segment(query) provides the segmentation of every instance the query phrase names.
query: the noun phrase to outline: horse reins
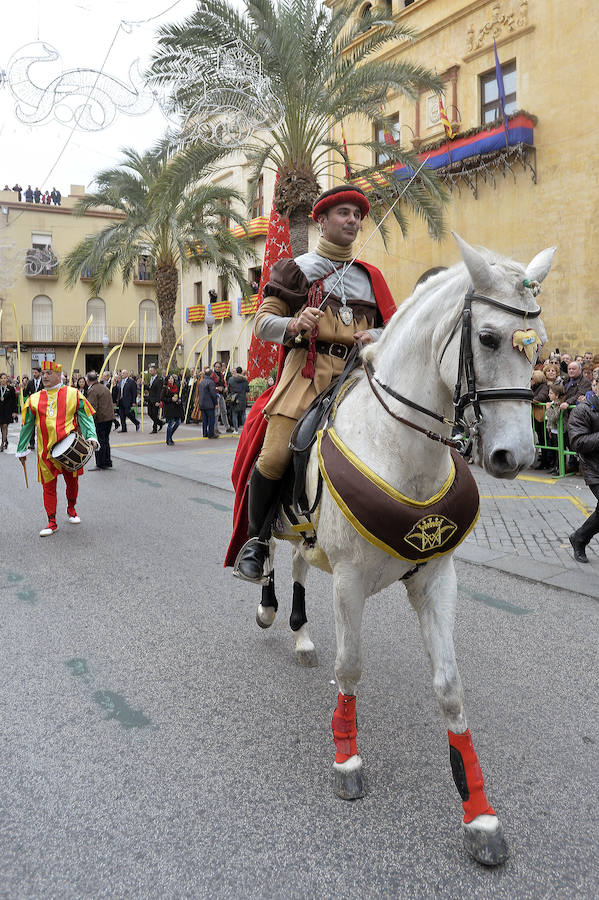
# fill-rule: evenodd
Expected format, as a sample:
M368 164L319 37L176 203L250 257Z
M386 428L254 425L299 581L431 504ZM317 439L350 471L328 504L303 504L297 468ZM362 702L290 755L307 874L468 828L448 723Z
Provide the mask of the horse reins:
M460 447L464 442L464 435L458 435L448 438L417 425L391 411L375 387L375 383L384 391L398 401L440 422L454 427L458 425L469 428L463 417L465 408L470 404L473 408L477 424L482 418L482 412L479 405L483 402L510 399L531 402L533 398L532 390L524 388L502 388L477 391L472 343L472 301L480 301L512 314L529 318L537 318L541 312L541 307L529 311L508 305L470 290L466 293L461 314L452 329L439 358L439 365L461 322L461 334L457 378L453 397L454 417L453 421L402 396L390 387L377 379L371 363L365 361L363 365L371 388L375 396L389 415L398 421L423 434L430 439L452 447ZM467 390L462 395L462 370L465 374Z

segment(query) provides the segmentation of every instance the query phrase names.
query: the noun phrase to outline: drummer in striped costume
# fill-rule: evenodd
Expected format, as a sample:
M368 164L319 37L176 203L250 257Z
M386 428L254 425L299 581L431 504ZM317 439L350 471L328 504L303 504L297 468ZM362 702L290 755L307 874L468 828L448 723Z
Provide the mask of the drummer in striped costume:
M48 525L40 531L40 536L47 536L56 532L57 478L62 473L66 484L67 514L71 523L76 524L80 522L75 506L78 494L78 476L83 473L83 468L73 472L67 471L51 455L52 447L76 429L88 440L99 447L93 419L94 409L76 388L61 385L62 365L51 361L43 361L42 366L42 390L30 396L24 405L22 415L23 423L20 433L16 455L24 465L33 431L37 428L38 480L42 483L44 505L48 518Z

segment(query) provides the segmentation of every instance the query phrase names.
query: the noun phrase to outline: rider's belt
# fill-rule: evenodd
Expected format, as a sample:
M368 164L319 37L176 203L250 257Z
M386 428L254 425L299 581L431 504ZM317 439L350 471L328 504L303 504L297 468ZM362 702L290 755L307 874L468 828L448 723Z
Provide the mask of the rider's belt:
M344 344L335 342L331 343L317 340L315 343L316 352L326 355L345 360L352 348ZM305 349L309 349L309 341L303 338L300 343L292 345L294 348L299 346Z
M479 511L479 496L477 486L468 466L457 452L451 450L452 460L451 471L444 485L427 501L416 501L395 490L359 459L341 440L332 427L318 433L318 457L320 470L332 496L344 516L363 538L392 556L414 563L421 563L453 551L465 538L477 522Z

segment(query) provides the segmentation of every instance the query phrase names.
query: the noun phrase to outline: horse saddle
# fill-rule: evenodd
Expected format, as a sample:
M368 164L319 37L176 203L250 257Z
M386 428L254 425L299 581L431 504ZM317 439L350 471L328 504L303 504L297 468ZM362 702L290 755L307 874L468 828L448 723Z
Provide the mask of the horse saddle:
M360 364L359 354L361 347L356 345L351 351L341 374L322 392L314 400L298 421L290 437L289 446L293 451L293 475L290 502L284 504L286 515L291 514L291 522L299 516L309 518L313 514L319 503L322 486L322 479L320 474L315 502L309 507L305 486L306 473L310 452L318 433L326 424L344 387L344 393L354 385L356 381L348 383L349 376Z

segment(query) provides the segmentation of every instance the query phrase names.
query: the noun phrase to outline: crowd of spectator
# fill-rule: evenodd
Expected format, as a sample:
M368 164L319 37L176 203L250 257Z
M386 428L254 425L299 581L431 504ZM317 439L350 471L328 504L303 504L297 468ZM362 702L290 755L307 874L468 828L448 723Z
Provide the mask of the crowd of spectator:
M568 426L570 412L572 408L588 399L599 379L599 355L587 350L583 355L560 354L557 349L546 358L539 360L532 375L531 386L533 393L533 407L537 444L541 445L535 469L549 469L551 474L558 474L556 450L547 449L547 445L557 448L559 423L561 419L566 449L569 449ZM574 455L567 455L567 471L578 471L578 461Z
M18 201L22 203L23 197L26 203L61 206L62 195L60 191L54 186L51 191L46 190L42 191L39 187L32 188L30 183L24 191L21 186L17 181L11 189L6 183L3 189L5 191L12 191L16 193L18 197Z

